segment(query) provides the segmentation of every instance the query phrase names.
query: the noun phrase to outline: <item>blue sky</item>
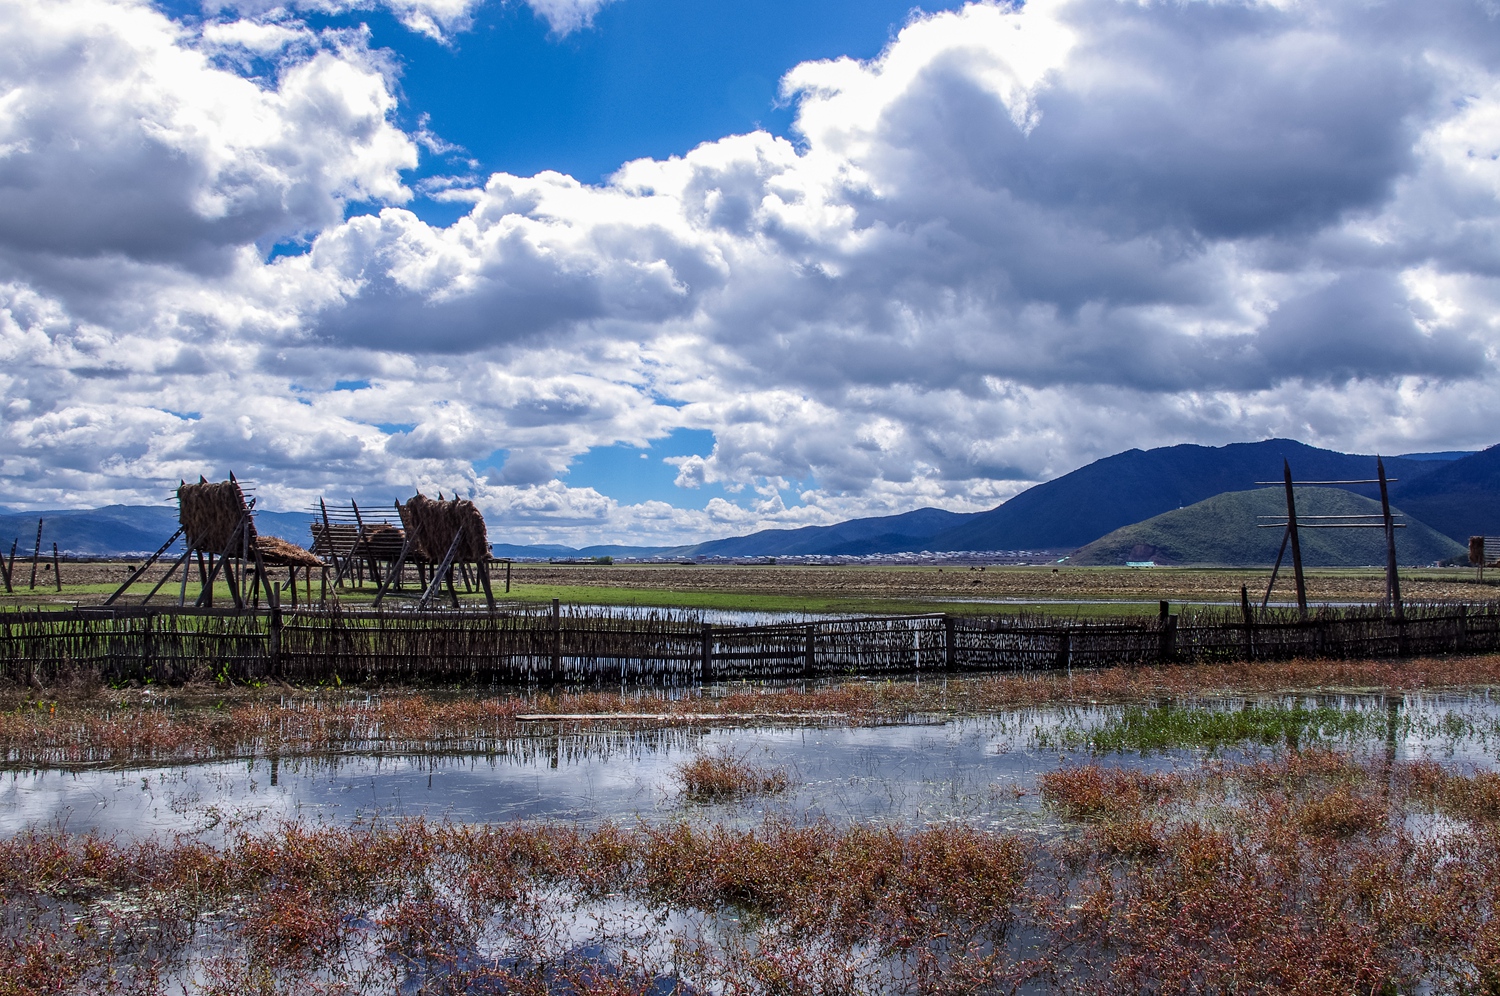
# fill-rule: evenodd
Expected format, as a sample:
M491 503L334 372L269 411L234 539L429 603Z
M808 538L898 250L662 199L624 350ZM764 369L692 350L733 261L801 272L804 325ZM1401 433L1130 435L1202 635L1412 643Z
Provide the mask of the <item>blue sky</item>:
M702 142L760 127L785 136L793 119L790 106L777 100L780 76L802 61L842 57L871 58L878 54L917 6L888 0L817 2L704 3L691 0L620 0L597 12L593 25L558 38L543 20L522 4L488 4L477 9L474 26L447 46L412 34L388 16L364 12L341 19L370 24L375 42L400 54L406 118L428 113L432 130L478 159L483 172L502 170L523 175L554 169L596 183L630 159L679 155Z
M0 459L0 505L27 508L154 502L182 476L252 480L267 509L298 509L325 492L382 503L418 488L470 495L506 542L671 544L932 507L972 512L1121 449L1286 437L1355 453L1472 450L1492 444L1500 414L1500 34L1489 1L1037 0L909 8L902 4L592 0L0 0Z

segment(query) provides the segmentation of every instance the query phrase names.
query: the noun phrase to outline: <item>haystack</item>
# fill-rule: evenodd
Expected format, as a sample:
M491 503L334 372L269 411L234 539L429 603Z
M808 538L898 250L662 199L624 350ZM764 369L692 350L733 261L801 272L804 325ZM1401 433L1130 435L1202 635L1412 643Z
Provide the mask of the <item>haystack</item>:
M264 563L271 566L294 567L320 567L324 566L321 560L309 551L293 543L277 537L267 536L256 536L255 547Z
M386 523L376 523L364 527L364 538L363 549L378 560L393 561L399 557L405 541L404 531Z
M464 533L454 556L455 562L479 562L489 560L489 548L483 515L472 501L460 499L446 501L430 499L419 493L401 506L401 515L413 553L423 562L438 563L444 558L460 527Z
M221 554L228 546L242 518L248 514L244 496L238 483L233 481L211 483L200 480L197 484L182 484L177 491L179 506L179 521L183 528L190 549ZM255 537L252 519L249 526L252 543Z

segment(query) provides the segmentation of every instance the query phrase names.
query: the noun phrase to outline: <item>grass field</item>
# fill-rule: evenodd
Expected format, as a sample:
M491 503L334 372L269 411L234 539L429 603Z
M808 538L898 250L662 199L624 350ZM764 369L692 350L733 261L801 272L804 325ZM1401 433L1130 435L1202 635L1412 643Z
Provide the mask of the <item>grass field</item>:
M938 612L987 614L1018 611L1094 615L1150 613L1156 600L1238 603L1243 584L1258 605L1271 571L1251 568L1160 568L992 566L982 570L963 567L893 566L683 565L578 565L516 564L509 601L545 603L556 597L564 603L806 613ZM64 564L62 593L45 586L0 596L0 606L94 604L104 601L126 575L125 564ZM1411 568L1403 571L1403 596L1410 601L1488 601L1500 595L1500 575L1480 583L1471 569ZM1309 599L1332 602L1374 602L1384 597L1384 570L1373 568L1308 570ZM1290 569L1282 570L1272 600L1289 603L1295 596ZM340 599L357 605L373 598L374 586L340 591ZM180 589L174 580L159 593L154 603L175 604ZM137 584L123 601L137 601L150 589ZM198 584L191 580L186 589L189 603L197 598ZM216 587L216 602L225 602L229 592L222 584ZM154 584L161 574L153 571L145 581Z

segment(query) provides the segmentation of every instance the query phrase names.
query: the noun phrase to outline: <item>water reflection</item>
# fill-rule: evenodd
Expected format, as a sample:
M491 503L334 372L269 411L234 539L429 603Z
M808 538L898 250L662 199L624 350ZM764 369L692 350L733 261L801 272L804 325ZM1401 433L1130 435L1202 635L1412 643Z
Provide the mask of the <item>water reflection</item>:
M1037 778L1062 764L1091 757L1082 750L1042 749L1038 742L1058 743L1062 732L1101 728L1122 714L1119 706L1063 706L1018 710L981 718L872 727L600 728L562 729L496 742L485 754L389 757L352 754L315 758L276 758L131 770L14 772L0 776L0 833L11 834L33 825L112 833L221 832L289 819L343 823L389 817L445 818L466 823L538 818L594 824L604 820L656 822L703 814L730 825L756 825L768 814L858 822L893 821L916 824L955 820L1019 832L1047 832L1056 826L1038 803ZM1366 719L1350 746L1400 759L1430 757L1470 767L1494 767L1500 706L1488 691L1426 693L1401 697L1353 694L1217 700L1203 705L1232 710L1247 704L1318 707L1357 712ZM677 772L679 765L704 750L787 771L792 785L784 794L737 803L696 805L684 800ZM1110 755L1105 762L1158 770L1196 764L1201 752L1175 749Z

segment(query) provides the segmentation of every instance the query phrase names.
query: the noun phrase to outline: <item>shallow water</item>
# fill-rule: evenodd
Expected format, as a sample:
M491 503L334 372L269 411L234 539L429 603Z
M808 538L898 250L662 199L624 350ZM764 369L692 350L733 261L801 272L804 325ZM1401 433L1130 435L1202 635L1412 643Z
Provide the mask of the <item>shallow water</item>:
M1038 805L1037 778L1063 764L1093 758L1085 749L1043 749L1037 742L1060 742L1060 734L1099 729L1122 715L1119 706L1054 706L940 723L917 722L871 727L725 727L647 731L605 728L516 738L488 755L397 757L346 756L226 762L119 770L9 772L0 776L0 834L46 825L130 835L158 832L216 832L292 819L341 823L417 815L472 823L524 819L653 822L700 816L733 825L757 825L768 813L845 822L898 821L912 826L954 820L991 828L1043 834L1057 830L1055 819ZM1389 698L1376 695L1291 696L1194 704L1217 709L1275 705L1356 711L1368 720L1359 733L1336 744L1402 759L1425 757L1468 768L1496 768L1500 704L1488 691L1432 693ZM785 770L792 782L786 793L739 802L695 805L683 796L678 766L702 752L735 756L755 765ZM1196 764L1204 751L1176 748L1153 753L1124 751L1100 757L1101 762L1157 770ZM1236 757L1265 748L1245 745L1219 752Z

